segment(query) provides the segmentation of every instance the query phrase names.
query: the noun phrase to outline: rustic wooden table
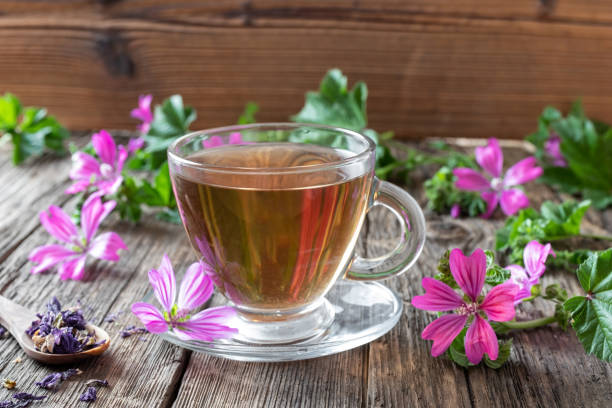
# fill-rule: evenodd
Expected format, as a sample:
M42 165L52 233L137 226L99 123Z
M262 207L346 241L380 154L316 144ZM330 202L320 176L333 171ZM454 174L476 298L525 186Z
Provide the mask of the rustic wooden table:
M27 359L10 336L0 340L0 376L16 380L18 390L48 395L48 401L39 406L66 407L87 405L77 400L87 378L106 378L111 388L99 390L96 407L307 407L522 406L602 407L612 405L612 366L586 355L573 333L553 327L513 335L515 346L509 363L497 371L482 367L462 369L444 358L432 358L429 354L431 343L420 339L420 332L434 317L410 306L411 297L422 292L420 277L433 275L439 255L448 248L457 247L470 252L476 247L493 248L495 231L503 220L455 219L428 213L428 241L417 265L405 275L386 282L404 298L404 316L391 332L368 345L336 355L300 362L265 364L234 362L191 352L171 345L150 334L122 339L118 332L127 325L140 323L128 310L132 303L143 298L149 290L147 271L158 264L163 253L168 253L175 262L176 270L183 270L194 258L181 227L147 219L137 226L111 218L106 224L124 238L130 250L116 263L88 262L88 280L62 282L56 274L32 276L27 256L34 247L48 243L50 239L38 221L38 213L52 204L70 207L75 199L62 193L68 184L70 160L46 157L17 168L10 163L10 151L0 150L0 294L37 311L55 294L62 300L80 300L88 317L108 331L112 338L110 350L101 358L80 364L81 376L63 383L58 392L39 390L34 383L54 370ZM394 221L383 212L373 212L368 219L362 236L361 249L371 255L383 251L393 244ZM602 215L591 210L586 217L592 227L612 231L612 210ZM544 185L532 184L527 188L535 206L545 199L560 199ZM575 278L568 274L557 276L572 293L579 290ZM420 174L408 189L423 203ZM508 149L505 155L513 160L526 154L521 149ZM105 315L123 311L115 323L103 323ZM536 313L524 307L518 317L538 317ZM0 401L9 398L11 392L0 388Z

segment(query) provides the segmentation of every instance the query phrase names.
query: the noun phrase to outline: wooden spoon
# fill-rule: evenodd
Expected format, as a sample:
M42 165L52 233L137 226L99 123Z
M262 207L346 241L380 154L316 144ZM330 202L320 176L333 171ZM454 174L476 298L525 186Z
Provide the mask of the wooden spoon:
M37 320L35 313L12 301L0 295L0 322L12 335L26 354L30 357L42 363L49 364L66 364L76 362L91 357L100 355L107 350L110 344L110 338L107 332L96 326L88 324L86 329L95 331L96 337L98 341L105 340L103 344L85 351L71 354L54 354L37 351L31 338L24 331L30 326L32 321Z

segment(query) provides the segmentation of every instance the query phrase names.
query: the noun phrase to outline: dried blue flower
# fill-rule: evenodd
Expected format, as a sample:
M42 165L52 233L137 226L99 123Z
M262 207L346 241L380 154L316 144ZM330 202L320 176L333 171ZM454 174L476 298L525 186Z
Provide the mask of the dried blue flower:
M38 396L24 392L19 392L21 393L16 393L12 395L12 398L19 400L28 401L42 400L46 398L46 396Z
M132 336L130 335L147 333L148 331L143 327L137 327L133 325L130 325L120 331L120 335L122 338L126 338Z
M81 374L81 371L77 369L69 369L63 372L52 373L43 378L41 381L35 383L38 387L50 390L55 390L58 388L62 381L66 380L75 375Z
M109 385L108 381L106 379L102 380L98 379L91 379L84 383L88 386L95 386L108 387Z
M112 323L116 321L119 317L120 315L124 313L124 311L118 311L120 312L110 313L103 319L104 321L105 322Z
M51 390L57 389L62 380L62 378L61 373L53 373L46 376L40 381L35 383L38 387L46 389Z
M7 329L4 327L0 325L0 338L4 338L7 332Z
M95 401L97 398L97 392L95 387L88 387L86 391L82 394L80 395L79 399L80 401L91 402Z
M33 322L26 332L32 339L38 351L59 354L67 354L80 352L94 347L97 343L95 332L87 329L87 323L80 309L78 308L70 308L66 310L61 310L61 304L55 296L47 305L47 312L37 314L38 320Z

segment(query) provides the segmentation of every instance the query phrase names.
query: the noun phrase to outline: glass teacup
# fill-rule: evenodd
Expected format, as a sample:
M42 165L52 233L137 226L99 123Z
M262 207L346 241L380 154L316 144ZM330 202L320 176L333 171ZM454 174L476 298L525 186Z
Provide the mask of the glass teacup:
M402 274L415 262L423 247L425 239L425 225L422 210L408 193L394 185L377 179L374 175L375 145L368 137L349 130L318 125L287 123L264 123L213 129L188 134L175 141L168 149L169 165L174 191L185 230L193 247L201 258L218 289L238 311L239 341L261 344L285 344L312 338L324 332L334 320L334 310L324 296L338 279L373 280ZM375 205L383 205L397 216L402 226L400 242L389 254L371 260L354 256L354 248L367 211Z

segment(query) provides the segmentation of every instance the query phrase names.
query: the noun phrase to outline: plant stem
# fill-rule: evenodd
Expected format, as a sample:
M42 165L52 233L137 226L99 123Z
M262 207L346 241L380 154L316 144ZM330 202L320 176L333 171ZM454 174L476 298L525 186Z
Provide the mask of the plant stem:
M579 234L579 236L587 238L601 240L612 241L612 236L599 235L595 234Z
M555 322L556 320L555 316L546 317L527 321L516 322L518 321L502 322L498 322L501 324L512 330L523 330L528 329L535 328L547 325Z

